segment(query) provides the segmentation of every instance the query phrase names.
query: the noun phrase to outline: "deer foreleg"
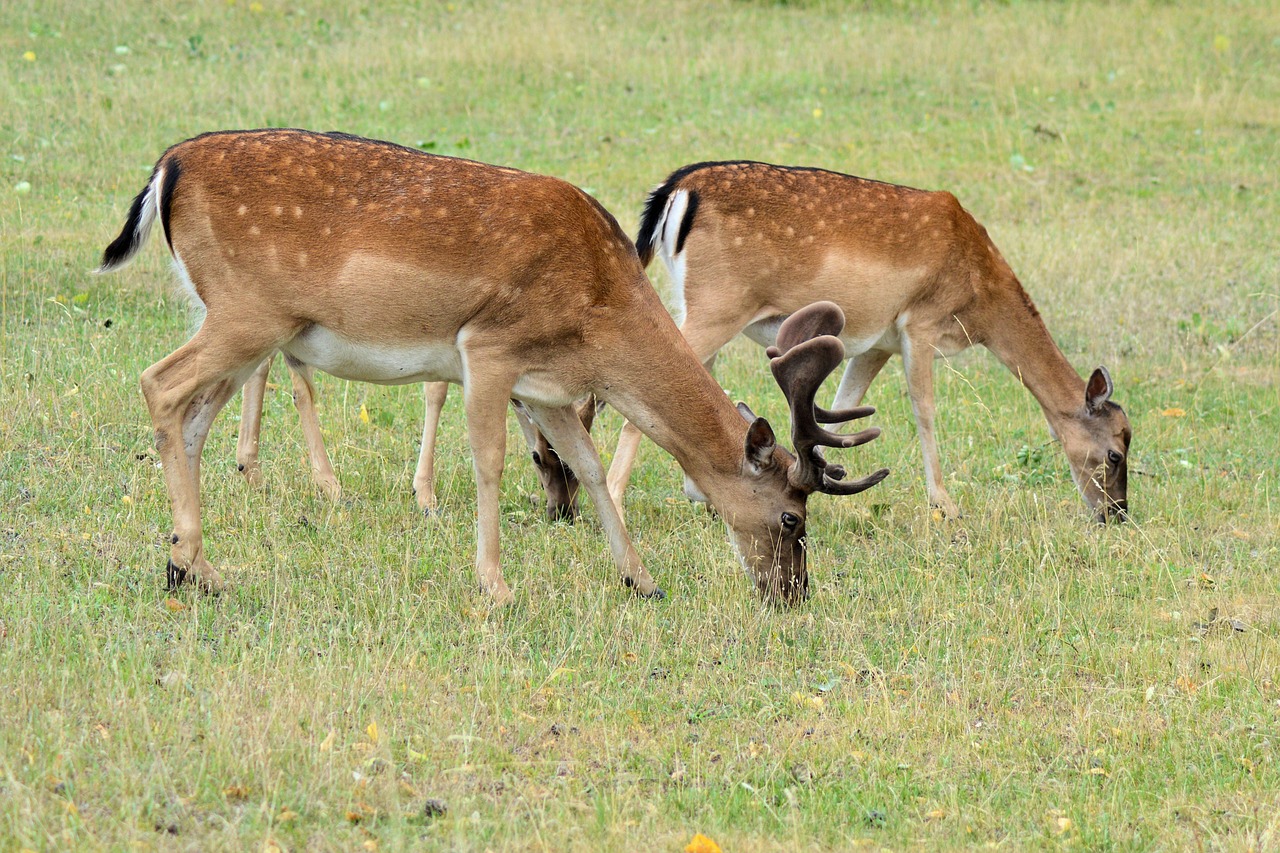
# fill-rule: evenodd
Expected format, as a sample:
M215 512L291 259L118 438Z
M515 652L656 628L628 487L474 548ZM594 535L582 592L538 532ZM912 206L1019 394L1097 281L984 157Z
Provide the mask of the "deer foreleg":
M493 376L479 376L469 372L464 381L464 395L467 426L476 480L477 526L476 568L481 587L500 604L510 603L513 597L501 570L499 561L500 485L504 464L506 441L506 406L514 381Z
M661 598L665 595L644 567L628 535L624 521L610 492L598 453L573 406L558 408L530 406L534 419L561 457L568 463L590 495L607 536L612 554L617 565L624 585L647 597Z

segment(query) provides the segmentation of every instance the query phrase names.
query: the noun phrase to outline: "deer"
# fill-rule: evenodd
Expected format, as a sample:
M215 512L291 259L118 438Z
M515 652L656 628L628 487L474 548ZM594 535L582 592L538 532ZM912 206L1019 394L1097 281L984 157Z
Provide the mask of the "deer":
M571 523L578 517L577 497L579 483L572 469L565 465L518 401L512 400L512 406L525 439L545 498L544 514L548 521L565 521ZM315 405L315 391L312 369L286 356L285 361L292 381L293 399L301 424L315 482L325 496L334 500L339 499L341 488L324 444ZM241 422L237 444L237 468L253 486L262 482L259 448L262 409L274 354L263 361L243 386ZM434 458L438 426L448 390L448 382L426 382L425 389L425 414L419 457L413 481L413 489L420 511L428 518L440 512L435 490ZM580 420L589 433L599 407L592 397L576 405Z
M1077 490L1099 523L1127 519L1127 461L1132 429L1123 409L1111 400L1114 382L1104 365L1083 381L1052 339L1034 303L984 229L950 192L915 189L816 168L781 166L752 161L699 162L676 169L646 197L636 244L644 267L659 255L670 276L677 324L696 355L710 370L720 349L740 332L765 347L773 344L782 319L817 299L841 306L848 321L841 335L849 359L833 400L836 410L859 406L873 380L894 353L901 356L923 459L928 502L949 518L961 514L944 485L936 438L933 362L980 343L992 352L1034 396L1067 458ZM642 434L629 423L623 429L607 478L611 494L620 507Z
M794 455L780 444L768 420L732 403L685 341L647 278L634 245L606 209L587 193L560 179L343 134L286 129L207 132L165 150L100 260L99 274L117 270L139 252L159 219L180 287L203 317L189 341L142 372L140 383L162 464L173 524L165 579L172 589L188 582L213 595L227 584L204 550L199 466L210 424L227 401L272 353L281 352L298 365L350 380L384 384L445 381L461 385L476 487L476 575L481 589L499 606L514 600L499 562L499 493L504 464L508 399L518 399L591 497L623 584L641 597L664 597L630 540L623 517L609 495L603 465L572 404L594 393L672 455L719 514L739 561L765 601L790 606L808 598L807 503L810 494L854 495L883 481L887 468L853 481L841 465L827 463L821 448L854 448L878 437L879 427L839 435L819 425L867 418L873 407L826 411L812 401L820 383L845 357L839 337L846 319L831 302L806 306L780 327L771 368L790 406Z

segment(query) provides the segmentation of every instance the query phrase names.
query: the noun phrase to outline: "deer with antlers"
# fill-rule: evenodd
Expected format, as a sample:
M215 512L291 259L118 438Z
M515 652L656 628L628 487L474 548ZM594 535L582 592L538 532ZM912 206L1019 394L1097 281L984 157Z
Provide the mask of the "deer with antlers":
M573 521L578 517L577 496L580 485L572 469L564 463L534 424L527 410L516 400L511 400L545 497L544 513L549 521ZM321 434L315 403L315 392L312 368L285 357L293 388L293 399L302 427L314 478L321 491L332 500L340 497L341 487L331 463ZM262 411L273 354L264 361L243 385L242 413L237 448L237 468L251 484L259 485L262 479L259 452ZM428 517L439 512L435 488L434 458L438 426L448 391L448 382L426 382L425 387L425 414L419 457L413 481L413 491L421 511ZM599 408L593 396L575 405L584 428L589 432Z
M823 459L819 446L854 447L875 438L878 428L837 436L814 425L869 416L869 406L832 413L814 408L810 390L842 357L840 308L826 303L805 307L779 329L776 372L791 403L797 457L780 447L769 423L735 408L689 347L648 282L633 245L605 209L585 192L557 179L354 137L292 129L208 133L168 148L130 208L122 232L105 250L99 272L117 269L137 253L159 219L182 286L205 314L192 339L142 373L141 387L151 416L174 518L167 579L215 591L224 581L204 552L199 485L201 454L213 417L268 356L280 350L296 364L349 379L385 384L443 380L461 384L476 481L477 523L476 567L481 587L500 603L513 598L499 564L499 490L505 452L506 401L516 398L576 473L594 502L624 584L644 596L663 595L635 550L607 487L602 464L572 405L593 392L670 453L723 518L739 558L765 597L786 602L802 600L809 590L805 546L807 497L814 492L851 495L879 483L887 469L853 482Z
M766 347L774 342L782 319L815 300L829 300L843 308L847 322L840 336L849 358L835 397L835 409L857 406L891 354L901 354L923 454L928 501L952 517L960 512L944 486L934 430L933 361L981 342L1032 392L1066 455L1078 490L1099 521L1122 520L1127 516L1127 459L1132 429L1123 410L1110 400L1114 384L1104 366L1082 380L1055 344L1032 301L981 225L948 192L929 192L823 170L741 161L695 164L679 168L648 196L636 245L645 266L658 254L671 274L679 326L697 357L711 367L719 350L740 332ZM642 434L630 423L624 429L608 475L610 491L619 507Z

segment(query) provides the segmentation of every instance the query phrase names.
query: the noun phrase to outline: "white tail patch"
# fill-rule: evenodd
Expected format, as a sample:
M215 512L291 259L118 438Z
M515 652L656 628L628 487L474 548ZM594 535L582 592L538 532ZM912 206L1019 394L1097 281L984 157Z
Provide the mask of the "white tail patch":
M671 279L672 314L678 326L682 326L686 317L686 303L684 285L687 265L686 254L682 251L677 254L677 245L681 226L689 205L689 192L680 188L670 195L657 229L659 234L658 245L658 253L666 268Z

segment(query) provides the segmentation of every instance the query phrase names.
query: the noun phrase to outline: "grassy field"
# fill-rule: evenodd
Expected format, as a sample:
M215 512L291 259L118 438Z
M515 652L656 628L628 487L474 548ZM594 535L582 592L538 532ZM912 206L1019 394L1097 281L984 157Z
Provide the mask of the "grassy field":
M0 849L681 850L700 832L728 851L888 848L1277 849L1280 843L1280 10L1274 3L1048 2L375 3L312 2L95 3L13 0L0 7L0 465ZM675 462L646 443L628 497L629 526L667 601L636 601L619 588L599 524L546 525L528 501L537 484L512 422L502 541L516 605L493 612L474 584L473 484L456 392L446 411L440 463L444 517L422 520L410 495L421 391L320 380L321 421L346 494L333 504L313 487L283 371L267 397L261 491L235 474L236 399L215 425L204 458L206 543L232 587L216 600L162 587L170 513L137 377L190 332L158 241L121 275L89 276L158 155L171 143L209 129L270 125L336 129L561 176L592 191L633 234L644 193L679 164L739 157L823 167L955 193L991 232L1079 371L1106 363L1134 426L1130 497L1135 523L1106 529L1092 525L1034 401L988 353L973 350L939 367L939 435L949 490L966 512L957 522L932 517L899 361L870 389L883 438L851 454L854 471L891 466L892 478L861 497L810 501L812 601L791 612L762 606L736 564L719 523L683 500ZM787 411L757 346L736 342L716 365L721 384L779 424ZM594 433L607 454L621 422L610 411Z

